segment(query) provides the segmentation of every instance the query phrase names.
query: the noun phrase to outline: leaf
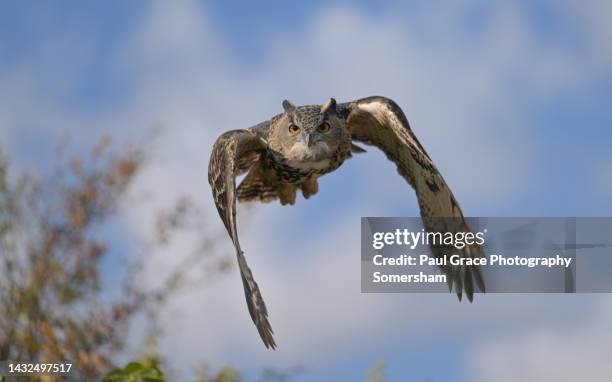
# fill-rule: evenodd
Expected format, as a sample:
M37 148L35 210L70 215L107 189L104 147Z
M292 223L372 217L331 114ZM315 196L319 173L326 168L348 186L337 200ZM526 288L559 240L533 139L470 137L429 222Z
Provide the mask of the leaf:
M123 369L126 374L133 374L139 372L141 372L144 367L143 365L137 362L131 362Z
M161 371L154 366L146 366L138 362L131 362L122 369L117 369L110 372L102 381L103 382L156 382L164 382L166 381Z
M106 375L102 380L102 382L114 382L125 381L127 377L122 369L115 369Z

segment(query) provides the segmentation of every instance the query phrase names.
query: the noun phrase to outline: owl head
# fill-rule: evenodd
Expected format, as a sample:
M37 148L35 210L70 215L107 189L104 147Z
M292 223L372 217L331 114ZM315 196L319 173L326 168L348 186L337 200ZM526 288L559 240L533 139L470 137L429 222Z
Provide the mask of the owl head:
M276 139L279 144L278 150L288 159L298 161L319 161L331 157L340 144L350 141L350 135L345 125L344 119L340 118L337 113L335 99L332 98L322 106L312 105L297 107L287 100L282 101L284 112L276 122L275 130L276 134Z

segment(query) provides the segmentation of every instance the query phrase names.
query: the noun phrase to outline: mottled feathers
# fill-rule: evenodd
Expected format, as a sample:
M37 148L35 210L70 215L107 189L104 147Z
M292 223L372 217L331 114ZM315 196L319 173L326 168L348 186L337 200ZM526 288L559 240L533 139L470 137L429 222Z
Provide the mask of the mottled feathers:
M412 131L404 114L396 103L384 97L370 97L344 105L349 127L353 140L376 146L382 150L390 160L396 164L398 172L415 190L424 226L428 232L467 232L471 231L455 198L442 176ZM454 288L460 300L464 290L468 299L472 302L475 282L481 291L485 291L484 279L478 266L447 266L440 268L447 276L450 289ZM466 246L458 252L463 257L483 257L484 253L479 245ZM432 247L433 256L439 257L447 253L448 248Z
M257 154L264 146L258 137L252 132L248 130L233 130L220 136L213 147L209 164L209 180L218 212L234 244L248 308L250 314L266 347L275 348L276 344L272 336L273 332L267 317L268 313L258 285L255 280L240 247L236 226L236 209L235 176L247 169L249 164L245 158L251 158L248 160L256 160Z

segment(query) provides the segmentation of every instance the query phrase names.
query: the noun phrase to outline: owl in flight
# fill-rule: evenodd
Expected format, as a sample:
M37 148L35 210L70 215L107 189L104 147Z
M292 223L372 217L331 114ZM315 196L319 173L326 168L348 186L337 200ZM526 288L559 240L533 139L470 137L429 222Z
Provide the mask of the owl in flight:
M284 112L267 121L246 129L229 131L221 135L214 144L209 163L208 176L217 210L234 244L249 312L266 347L276 347L264 300L240 247L236 225L236 199L242 202L253 201L267 202L278 199L282 205L294 205L298 190L307 199L318 192L318 178L335 170L354 153L362 153L366 151L353 142L358 142L379 147L397 167L398 172L416 192L424 227L429 232L470 232L458 203L438 170L412 131L404 114L397 104L388 98L374 96L355 101L337 104L333 98L323 105L295 106L286 99L282 104ZM473 299L474 283L483 293L485 288L481 270L475 266L441 266L441 271L446 274L450 290L454 287L460 301L464 290L469 301ZM465 247L459 252L462 257L483 257L482 249L475 245ZM431 247L432 255L438 257L445 256L440 248ZM247 171L240 185L236 188L235 177Z

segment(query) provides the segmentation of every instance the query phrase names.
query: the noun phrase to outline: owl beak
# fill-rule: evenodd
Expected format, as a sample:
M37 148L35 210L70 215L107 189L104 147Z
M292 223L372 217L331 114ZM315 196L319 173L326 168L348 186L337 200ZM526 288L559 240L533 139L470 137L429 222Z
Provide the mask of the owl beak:
M307 134L305 138L306 138L305 141L308 147L311 147L314 143L314 138L313 134Z

